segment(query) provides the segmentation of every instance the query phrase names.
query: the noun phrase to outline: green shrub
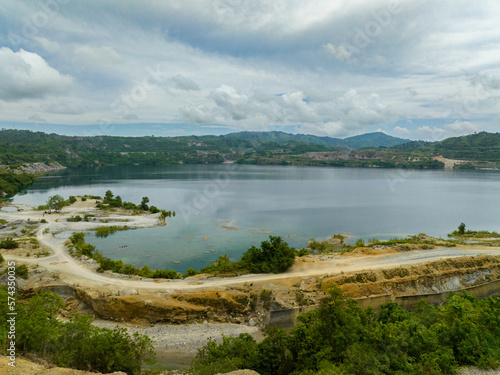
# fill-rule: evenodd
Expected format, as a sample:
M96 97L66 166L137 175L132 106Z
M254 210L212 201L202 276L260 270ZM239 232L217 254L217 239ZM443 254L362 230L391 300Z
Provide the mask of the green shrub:
M21 278L23 279L27 279L28 277L28 269L26 265L23 264L15 267L15 272L16 276Z
M33 353L61 367L68 367L95 372L110 373L116 371L122 371L134 375L139 375L144 362L150 363L154 356L154 352L149 337L136 333L130 336L124 328L109 329L96 327L91 324L92 319L89 315L77 314L67 323L59 321L55 316L64 306L61 297L49 292L43 292L25 300L20 300L16 307L17 316L16 323L16 351ZM0 323L0 346L4 353L10 344L10 340L5 340L9 327L7 320L3 319ZM5 316L8 296L6 289L0 287L0 313Z
M6 239L0 241L0 248L7 249L14 249L19 247L19 243L16 241L11 237L4 238ZM25 230L24 228L23 230Z
M492 298L479 300L467 294L450 294L442 307L436 307L423 301L418 302L413 311L407 311L393 303L384 304L377 313L371 308L361 309L354 300L345 300L339 288L333 288L317 309L298 316L298 323L289 334L280 330L268 331L266 339L257 344L251 337L225 338L221 345L211 342L198 351L197 357L193 362L194 374L212 374L246 368L258 371L261 375L284 374L371 374L375 375L390 374L453 374L458 366L470 365L485 368L496 368L500 363L500 298Z
M289 247L287 243L283 241L281 237L269 236L269 241L263 241L260 249L253 246L243 254L241 261L242 265L251 272L260 273L277 273L284 272L290 268L293 265L295 257L295 249Z
M364 244L363 238L362 240L361 238L357 240L355 244L355 248L360 247L365 247L365 242Z
M184 274L183 275L184 278L194 276L198 274L200 272L192 268L188 268Z
M108 235L113 233L117 231L121 231L131 229L127 226L121 226L123 227L115 226L110 226L108 227L99 227L95 229L95 235L98 237L107 237Z
M309 251L305 248L301 248L303 249L297 250L296 255L296 256L301 257L307 255L309 255Z

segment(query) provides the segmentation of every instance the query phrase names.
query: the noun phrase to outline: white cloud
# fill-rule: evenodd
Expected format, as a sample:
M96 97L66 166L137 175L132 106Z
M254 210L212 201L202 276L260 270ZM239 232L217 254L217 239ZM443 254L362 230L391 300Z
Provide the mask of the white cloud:
M210 110L204 106L187 106L179 109L182 115L184 120L190 123L201 124L206 124L214 122L214 119Z
M46 122L46 120L38 115L39 114L35 114L31 116L27 119L30 121L37 122Z
M305 124L300 126L300 132L306 134L313 134L321 136L338 137L342 137L350 135L349 129L343 123L339 121L340 122L330 122L319 124Z
M85 60L91 63L107 65L115 64L124 62L124 58L111 47L109 46L100 46L80 45L75 48L76 55Z
M411 131L408 129L404 127L397 126L393 128L393 132L398 136L403 137L407 137L411 135Z
M78 115L83 113L89 109L84 107L71 101L63 100L63 101L51 103L45 106L45 110L50 113L57 114Z
M438 127L420 126L422 127L417 128L416 133L425 140L432 141L438 141L443 139L447 137L448 133L445 129Z
M500 23L500 3L457 0L451 8L448 3L428 0L409 0L401 3L397 12L390 12L388 0L331 1L263 0L200 0L189 2L180 0L139 2L124 0L111 12L107 1L97 0L90 3L66 2L54 18L32 36L23 35L24 20L40 12L39 3L3 0L0 9L0 24L26 40L13 42L6 34L1 44L17 52L20 47L38 57L50 74L41 73L41 65L23 59L20 52L13 54L18 60L0 64L0 99L10 101L2 104L0 121L24 121L34 108L45 110L39 114L52 123L95 123L99 118L107 121L168 122L217 123L239 129L261 129L282 125L302 127L321 134L357 134L379 128L390 129L397 120L442 120L423 124L450 124L440 131L432 128L417 131L413 125L407 125L414 136L447 136L470 130L462 125L451 126L455 119L466 120L481 130L496 130L500 92ZM147 83L159 83L139 102L129 94L148 77L148 67L161 67L161 82L149 79ZM127 113L110 111L111 103L125 95L134 106ZM370 40L362 47L355 39L364 32ZM67 94L71 96L54 98L59 93ZM380 24L380 30L371 26Z
M15 101L27 98L42 98L54 94L61 94L67 92L72 85L73 81L70 76L61 74L55 69L49 66L45 60L40 55L22 50L18 52L13 52L10 48L2 47L0 50L0 99L7 101Z
M327 44L323 46L323 47L338 60L342 60L340 61L346 60L351 58L352 54L349 50L344 47L346 46L341 45L337 47L330 43Z
M479 131L478 127L471 123L466 121L459 121L457 120L453 123L443 126L447 129L455 133L462 134L467 134Z
M35 37L34 39L40 43L45 50L46 51L50 53L55 53L59 52L61 48L58 42L51 41L44 37Z
M179 74L177 74L171 78L175 85L175 87L181 90L192 91L199 91L200 89L199 85L193 80L189 78Z

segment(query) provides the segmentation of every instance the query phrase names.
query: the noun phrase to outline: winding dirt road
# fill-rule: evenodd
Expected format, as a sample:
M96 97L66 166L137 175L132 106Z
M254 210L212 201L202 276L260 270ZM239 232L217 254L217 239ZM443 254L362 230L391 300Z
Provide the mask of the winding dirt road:
M63 213L43 216L49 222L40 226L37 231L37 238L41 244L53 250L54 254L44 258L28 258L10 255L4 252L4 259L34 264L49 271L59 274L60 280L70 284L76 284L83 287L133 289L145 291L185 290L202 289L211 289L246 283L270 283L289 278L303 278L372 269L390 268L428 262L448 258L479 255L500 255L500 249L484 248L445 248L380 255L358 256L326 256L304 263L298 260L290 270L281 274L253 274L229 278L209 278L205 280L195 280L191 278L184 280L147 280L125 279L95 272L88 268L81 262L71 257L66 250L64 243L68 238L53 237L52 232L83 231L96 227L96 223L88 223L84 222L70 223L65 220L72 215L89 213L96 210L91 205L79 203L74 206L65 208ZM158 225L158 215L130 216L111 215L109 220L128 220L126 225L132 228L150 227ZM0 211L0 218L8 220L42 220L42 211L32 211L10 212ZM98 225L116 225L116 223Z

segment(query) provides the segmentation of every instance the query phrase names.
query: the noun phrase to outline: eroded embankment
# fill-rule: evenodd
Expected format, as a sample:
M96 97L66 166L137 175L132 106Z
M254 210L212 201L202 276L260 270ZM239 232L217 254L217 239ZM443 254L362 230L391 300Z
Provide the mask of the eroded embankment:
M437 261L413 266L399 267L381 270L349 274L342 274L324 278L318 283L321 289L326 290L333 285L341 286L345 297L356 298L387 294L395 296L425 294L457 290L483 284L498 279L500 274L500 256L481 256L454 258Z
M159 293L138 292L134 290L118 290L114 292L101 292L75 286L71 286L55 281L42 284L35 281L26 284L23 289L24 296L30 296L43 290L48 290L62 296L65 302L65 309L62 313L66 318L79 311L92 314L99 318L121 322L133 322L139 324L162 323L185 324L205 321L223 323L246 323L253 317L256 324L264 320L266 309L264 300L256 294L236 288L196 291L174 291Z
M24 294L30 295L42 290L51 290L65 298L66 308L62 315L69 316L76 312L89 312L100 318L116 321L126 321L146 324L163 322L167 323L182 324L205 321L227 323L247 323L252 319L255 324L266 324L269 310L289 309L299 306L316 305L324 296L326 291L333 285L337 285L343 290L345 297L362 298L386 295L396 296L429 294L463 289L473 286L485 284L500 277L500 257L488 256L476 256L449 259L411 266L364 272L298 280L284 280L280 283L268 284L241 285L232 287L191 291L167 291L154 293L134 290L97 291L75 286L70 286L57 281L43 284L34 280L24 286Z

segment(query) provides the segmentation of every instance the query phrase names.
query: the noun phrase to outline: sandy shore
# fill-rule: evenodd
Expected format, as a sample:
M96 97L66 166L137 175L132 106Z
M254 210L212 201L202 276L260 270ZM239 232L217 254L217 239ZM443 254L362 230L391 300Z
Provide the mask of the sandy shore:
M53 251L53 255L42 258L30 258L10 255L4 251L4 259L34 264L59 275L59 279L70 285L75 285L102 290L115 291L117 288L142 292L195 290L223 288L248 283L272 283L294 278L314 277L345 272L354 272L364 270L389 268L428 262L448 258L479 255L500 255L500 248L483 247L441 248L427 250L375 255L351 254L300 258L287 272L279 274L252 274L229 278L209 278L202 280L193 280L189 278L185 280L142 280L107 274L97 273L86 264L75 259L68 254L65 244L66 239L52 234L63 232L75 232L88 230L101 226L126 225L130 228L143 228L161 225L158 219L158 214L132 215L126 211L107 214L95 208L95 203L78 201L57 214L45 215L40 211L26 210L18 212L8 212L0 211L0 219L38 221L42 219L48 220L46 224L41 224L36 231L36 236L41 245ZM86 222L67 222L67 217L86 214L96 214L96 221Z

